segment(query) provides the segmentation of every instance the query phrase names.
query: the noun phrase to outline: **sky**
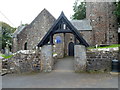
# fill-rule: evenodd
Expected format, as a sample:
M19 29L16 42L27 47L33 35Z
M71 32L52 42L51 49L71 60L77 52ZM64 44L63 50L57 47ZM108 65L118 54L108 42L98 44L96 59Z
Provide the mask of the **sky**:
M57 19L59 16L62 10L65 14L66 16L70 21L70 18L73 14L73 7L75 0L1 0L0 3L0 21L1 21L5 22L14 27L18 27L21 23L24 24L28 23L28 24L32 22L37 15L45 8Z
M0 21L6 22L7 23L11 26L13 27L17 27L22 24L30 24L41 11L45 8L57 19L59 16L62 10L65 14L66 16L70 21L70 17L73 15L74 11L73 13L73 7L75 0L0 0ZM88 1L102 1L100 0L85 0ZM84 0L78 0L80 2ZM114 1L114 0L110 0L112 1ZM102 0L104 1L106 0ZM109 0L107 0L109 1L111 1Z

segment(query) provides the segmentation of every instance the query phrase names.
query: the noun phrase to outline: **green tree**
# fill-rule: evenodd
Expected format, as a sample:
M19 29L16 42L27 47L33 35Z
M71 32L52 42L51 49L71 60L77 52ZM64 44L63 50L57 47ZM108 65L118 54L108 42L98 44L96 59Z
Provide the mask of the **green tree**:
M120 1L118 2L116 2L116 8L115 13L117 17L119 28L120 26Z
M17 29L12 27L11 26L4 22L0 22L0 50L6 48L4 47L8 44L10 47L12 43L12 33Z
M86 18L86 3L84 2L80 2L80 5L79 2L80 1L76 0L74 4L73 9L74 13L71 18L74 19L80 20Z

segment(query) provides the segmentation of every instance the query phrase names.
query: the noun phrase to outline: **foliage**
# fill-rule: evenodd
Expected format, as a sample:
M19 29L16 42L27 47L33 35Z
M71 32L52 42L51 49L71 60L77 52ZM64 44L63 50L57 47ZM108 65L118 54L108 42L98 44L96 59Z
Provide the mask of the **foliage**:
M120 47L120 44L115 44L111 45L103 47L97 47L98 48L111 48ZM96 47L88 47L88 49L95 49Z
M0 49L4 49L8 42L9 46L10 46L12 42L12 33L17 29L12 27L11 26L4 22L0 22L0 40L1 38L0 42L1 44L0 45Z
M73 7L74 14L72 15L72 17L71 17L72 19L77 19L77 20L80 20L86 18L86 3L85 2L80 2L80 4L78 3L78 0L76 0ZM79 4L79 5L78 5Z
M116 9L114 13L116 14L118 22L119 28L120 26L120 1L118 2L116 2Z
M8 56L4 54L0 54L0 56L6 59L10 58L14 55L10 55Z

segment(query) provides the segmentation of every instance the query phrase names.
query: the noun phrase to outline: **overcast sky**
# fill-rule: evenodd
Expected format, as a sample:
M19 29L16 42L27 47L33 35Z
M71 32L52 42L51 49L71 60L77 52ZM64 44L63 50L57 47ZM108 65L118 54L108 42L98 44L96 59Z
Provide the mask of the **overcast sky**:
M45 8L56 18L58 18L59 14L60 16L61 11L65 11L64 12L68 19L70 19L70 18L73 13L73 7L75 0L1 0L0 3L1 3L0 6L0 21L3 21L11 25L11 26L18 27L20 24L22 20L22 22L23 24L28 23L28 24L32 22L32 19L33 21L35 17ZM5 19L7 18L10 20Z

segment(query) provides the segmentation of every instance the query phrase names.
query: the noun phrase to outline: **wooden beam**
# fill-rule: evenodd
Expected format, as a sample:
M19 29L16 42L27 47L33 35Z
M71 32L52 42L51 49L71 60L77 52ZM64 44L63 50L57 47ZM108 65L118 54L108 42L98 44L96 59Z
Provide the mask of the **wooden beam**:
M74 42L76 46L77 43L76 36L74 34Z
M53 33L55 34L56 33L72 33L72 31L70 30L57 30Z
M50 37L50 44L53 45L53 33Z

